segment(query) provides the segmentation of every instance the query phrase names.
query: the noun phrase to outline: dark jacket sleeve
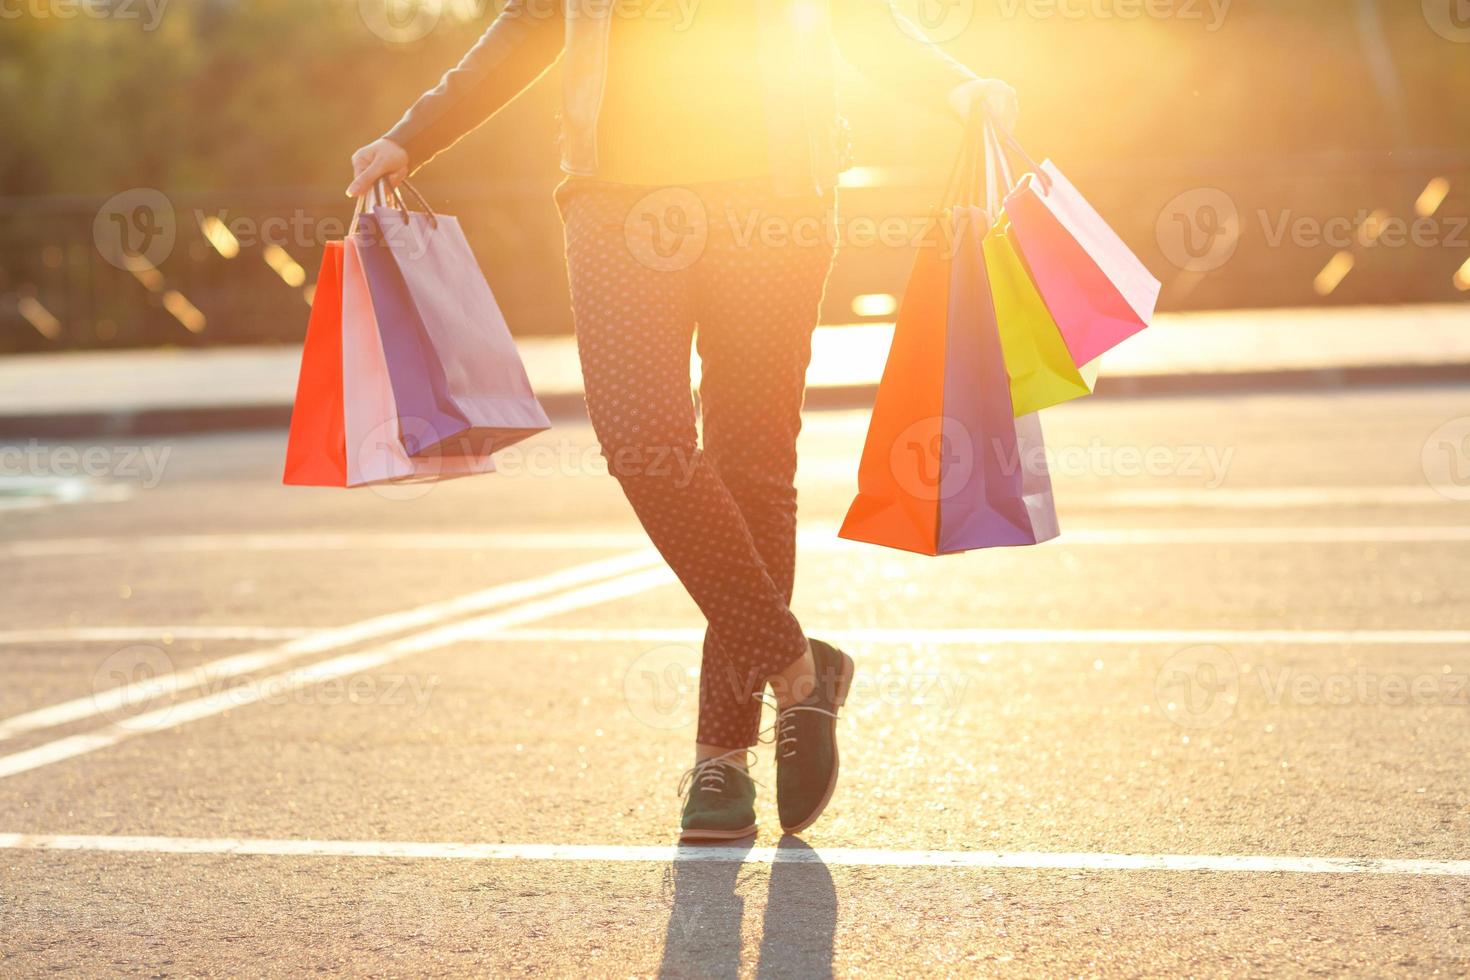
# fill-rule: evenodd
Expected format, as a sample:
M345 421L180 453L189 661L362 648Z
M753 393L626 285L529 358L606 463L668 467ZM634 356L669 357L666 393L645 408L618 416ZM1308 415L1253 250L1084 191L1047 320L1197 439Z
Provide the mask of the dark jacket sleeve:
M928 39L922 29L891 5L890 0L832 0L832 29L844 59L882 88L900 94L940 112L949 111L947 96L956 86L979 77Z
M406 149L412 169L417 169L488 119L521 92L558 59L564 42L564 17L561 4L523 0L508 0L504 9L458 65L445 74L437 86L420 97L385 136Z

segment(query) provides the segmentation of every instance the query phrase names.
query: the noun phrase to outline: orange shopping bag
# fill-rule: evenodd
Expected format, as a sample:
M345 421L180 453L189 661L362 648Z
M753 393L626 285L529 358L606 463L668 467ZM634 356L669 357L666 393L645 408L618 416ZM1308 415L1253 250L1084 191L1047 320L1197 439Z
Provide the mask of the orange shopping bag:
M342 292L343 242L327 242L315 288L291 419L283 483L290 485L346 486L346 470L342 370Z

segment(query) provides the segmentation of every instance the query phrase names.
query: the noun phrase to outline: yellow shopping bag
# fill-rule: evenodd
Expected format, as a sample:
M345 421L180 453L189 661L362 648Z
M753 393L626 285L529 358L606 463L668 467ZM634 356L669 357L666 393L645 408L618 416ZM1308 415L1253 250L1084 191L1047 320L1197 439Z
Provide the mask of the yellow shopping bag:
M1097 359L1081 367L1075 365L1055 321L1035 287L1011 237L1009 219L1003 214L984 240L983 248L1006 370L1009 376L1014 414L1018 417L1092 393L1097 379Z

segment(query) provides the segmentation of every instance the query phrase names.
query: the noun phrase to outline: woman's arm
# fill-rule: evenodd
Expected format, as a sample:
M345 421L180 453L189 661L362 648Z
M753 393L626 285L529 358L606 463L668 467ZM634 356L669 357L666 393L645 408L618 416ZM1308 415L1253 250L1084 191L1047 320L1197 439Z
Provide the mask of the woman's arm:
M422 95L382 139L360 150L359 155L378 147L375 157L392 148L379 146L385 141L402 148L407 160L392 159L406 171L414 171L481 124L521 92L556 60L564 43L564 15L561 3L549 3L542 0L508 0L504 9L458 65L445 74L436 87ZM367 176L359 170L359 180ZM392 176L389 171L376 176Z
M1007 128L1014 122L1016 94L1003 82L980 78L933 43L925 41L923 31L892 6L890 0L832 0L832 29L844 58L881 86L940 110L947 104L963 118L979 104L985 104Z

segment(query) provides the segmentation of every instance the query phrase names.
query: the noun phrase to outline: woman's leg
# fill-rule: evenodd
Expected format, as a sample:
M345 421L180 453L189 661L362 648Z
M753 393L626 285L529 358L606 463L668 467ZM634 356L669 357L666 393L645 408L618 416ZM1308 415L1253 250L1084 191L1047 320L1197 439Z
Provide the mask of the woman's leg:
M630 251L624 237L625 219L640 193L595 185L563 196L569 278L589 415L609 466L648 534L720 637L721 665L705 664L701 674L726 674L725 666L756 690L761 680L789 665L806 651L806 639L788 606L788 592L773 582L737 504L717 471L698 449L687 365L695 316L692 301L693 270L664 271L644 266ZM755 744L758 714L732 694L712 701L701 700L698 742L734 750Z
M796 448L811 341L833 252L828 215L817 198L795 203L745 188L731 193L710 208L721 214L695 272L694 293L701 371L700 397L704 451L738 506L771 579L789 606L794 582L797 520ZM701 713L739 717L742 733L758 729L760 709L753 697L769 675L743 676L726 652L716 624L707 629L701 687ZM771 218L778 233L770 238L731 235L731 228L754 228ZM772 686L783 705L788 695L799 701L807 693L793 683ZM809 679L812 665L808 654L799 674Z

